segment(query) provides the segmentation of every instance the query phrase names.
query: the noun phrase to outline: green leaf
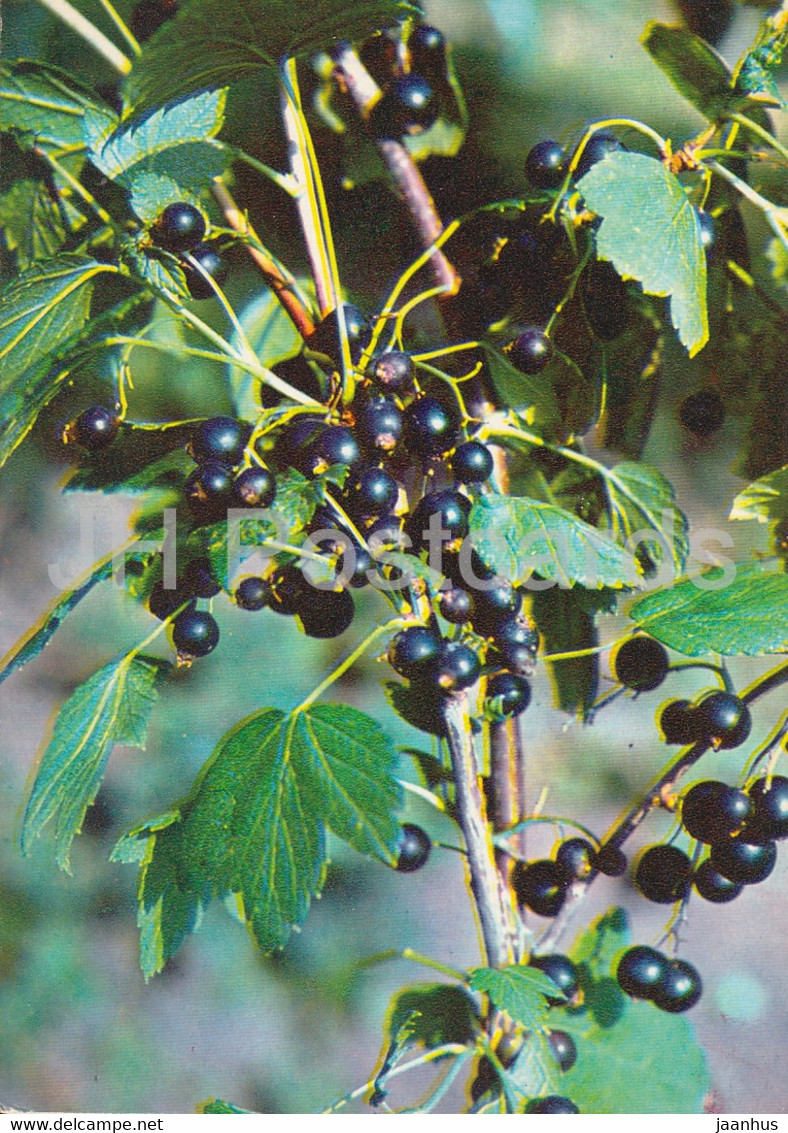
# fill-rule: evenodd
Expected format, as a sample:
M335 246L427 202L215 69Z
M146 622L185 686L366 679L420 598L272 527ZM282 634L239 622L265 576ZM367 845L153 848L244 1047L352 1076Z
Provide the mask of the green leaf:
M639 153L617 151L609 154L578 181L578 188L589 208L603 218L597 236L597 250L600 258L610 260L622 278L638 280L646 293L669 298L671 321L692 358L708 341L707 286L706 260L696 211L684 187L677 177L658 160Z
M94 491L135 493L146 492L152 487L181 487L193 464L184 449L198 422L146 425L124 423L111 446L96 453L84 455L79 466L72 472L65 486L64 491Z
M746 520L755 519L762 523L788 518L788 465L756 480L735 497L729 517L732 520Z
M25 271L37 260L52 256L63 244L68 234L64 219L68 221L68 233L84 226L84 217L65 200L61 199L62 209L58 207L43 183L25 179L18 181L6 192L0 195L0 224L6 249L16 255L17 270Z
M576 585L570 590L555 588L531 594L531 612L536 621L543 654L564 653L594 648L598 643L595 614L601 609L609 610L611 591L590 591ZM599 678L599 657L595 653L587 656L548 663L548 669L552 684L556 706L564 711L574 713L584 720L597 695Z
M639 627L668 646L688 656L704 656L714 652L727 656L742 654L749 656L781 652L788 648L788 574L772 569L761 563L736 564L734 579L719 589L702 589L697 583L714 584L716 578L711 574L681 581L671 589L661 590L638 600L628 613ZM717 587L725 581L719 577L716 582Z
M243 1109L221 1099L215 1098L211 1098L199 1104L196 1111L197 1113L208 1114L247 1114L256 1112Z
M731 85L732 75L725 61L705 40L681 27L666 25L657 21L649 21L641 39L643 45L677 90L703 115L714 122L740 102Z
M147 976L157 973L196 924L203 906L213 896L236 895L240 912L261 949L269 952L284 946L293 928L304 920L312 897L322 889L326 866L325 830L329 829L360 852L393 861L399 829L395 814L400 802L400 788L393 775L397 757L374 720L354 708L336 705L318 705L288 714L269 707L245 719L223 737L173 821L154 831L149 824L136 831L136 837L148 839L139 880L142 967ZM122 852L128 857L128 835Z
M309 0L308 13L303 0L267 0L264 6L257 0L186 0L175 16L147 41L144 53L138 58L124 84L124 99L133 112L202 89L223 87L255 73L264 65L277 67L283 58L311 54L346 39L361 39L418 11L413 5L392 0Z
M115 122L109 130L105 120L86 115L84 125L90 160L105 175L131 191L133 207L144 224L152 224L165 204L198 191L201 186L223 172L228 162L224 149L212 141L223 126L226 94L222 89L202 92L160 108L130 124Z
M60 710L52 739L42 757L23 822L22 849L27 853L32 841L53 817L56 825L56 858L61 869L70 872L69 854L72 841L79 832L87 808L95 799L112 746L119 743L140 747L145 747L147 721L157 696L157 682L170 665L157 659L130 653L114 659L77 688Z
M530 1030L540 1030L545 1027L550 1007L548 997L557 998L562 994L552 980L538 969L525 965L511 965L501 969L479 968L471 970L470 990L486 993L495 1007L508 1013L514 1022Z
M384 686L386 697L394 711L407 723L419 730L442 737L447 734L443 715L445 702L440 694L431 694L422 687L413 687L394 681L387 681Z
M89 111L94 119L109 125L114 117L110 108L97 99L94 92L60 69L42 62L18 59L0 61L0 130L13 132L24 149L35 145L55 157L79 155L84 152L83 119Z
M474 1002L463 987L437 983L424 983L401 988L392 998L386 1014L385 1029L391 1043L401 1042L406 1029L409 1043L422 1045L429 1049L448 1043L467 1044L472 1043L480 1025Z
M666 551L677 573L683 569L689 552L688 524L685 514L677 507L675 491L672 485L656 468L641 462L621 462L605 474L604 481L610 505L612 528L617 538L626 541L637 533L652 531L660 538L656 540L645 539L650 555L658 565L663 559Z
M20 641L16 643L0 662L0 685L4 682L9 676L40 654L66 618L97 584L112 577L113 571L113 563L111 559L101 563L93 569L85 581L72 589L67 591L51 605L45 613Z
M47 380L41 385L41 370L48 358L63 345L63 340L83 328L88 320L94 278L103 272L117 272L116 268L79 255L65 254L36 265L10 283L0 296L0 466L4 463L32 426L40 410L54 392Z
M562 423L561 411L550 378L555 369L564 365L560 358L555 359L546 372L535 377L526 375L515 368L503 354L489 347L486 354L491 380L502 406L517 409L525 424L551 430L559 430Z
M534 572L565 587L578 582L593 587L607 586L617 588L636 585L639 580L638 568L632 555L604 534L562 508L522 497L487 496L474 503L469 518L469 538L487 566L512 580L527 580Z

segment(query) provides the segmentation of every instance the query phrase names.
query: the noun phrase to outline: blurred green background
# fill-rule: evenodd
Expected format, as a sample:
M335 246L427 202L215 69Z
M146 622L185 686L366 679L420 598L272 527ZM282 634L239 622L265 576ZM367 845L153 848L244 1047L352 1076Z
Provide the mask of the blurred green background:
M244 931L218 904L165 972L146 986L137 967L133 869L106 861L114 841L131 823L179 798L226 728L262 704L294 704L313 688L347 644L315 643L272 614L252 616L221 603L222 644L215 654L172 678L153 717L148 750L116 748L100 795L73 853L73 877L58 874L45 841L24 860L18 850L19 819L37 746L49 735L54 711L72 689L118 650L150 630L151 618L113 587L93 593L40 658L3 687L0 703L0 1105L46 1110L187 1112L211 1095L263 1112L319 1110L370 1075L381 1043L384 1008L394 989L430 976L400 961L356 971L355 961L384 949L411 946L460 968L478 963L478 945L458 854L439 849L418 875L398 875L335 844L327 888L282 956L261 958ZM425 173L446 217L474 203L523 193L522 159L535 141L547 136L570 137L586 119L612 114L642 119L674 139L690 135L700 124L637 43L647 18L676 19L671 3L629 0L428 0L425 14L451 39L472 122L465 149L454 164L432 159ZM784 957L786 870L782 861L767 885L750 888L732 907L695 906L683 933L683 953L700 968L708 991L692 1018L710 1057L716 1110L785 1113L788 1103L784 1064L788 1010ZM51 564L73 578L89 563L77 548L81 532L92 530L97 555L122 539L130 507L59 494L63 458L54 438L58 424L102 394L105 377L97 373L94 388L67 390L44 415L32 438L9 463L0 482L0 653L8 649L55 597ZM547 810L576 817L601 833L664 761L648 705L627 703L584 728L552 710L548 680L540 670L525 726L532 799L549 783ZM692 379L678 360L667 375L656 428L645 455L676 483L680 502L695 522L720 526L739 485L728 471L744 426L734 418L709 442L688 441L675 422L675 407ZM374 306L414 247L398 205L382 197L379 185L344 191L328 178L348 291ZM5 0L3 54L46 58L98 84L113 80L90 50L32 0ZM144 419L227 409L220 375L169 361L140 370L131 413ZM378 717L395 743L428 748L428 740L393 716L379 688L387 668L372 657L347 676L334 693ZM235 190L267 241L289 258L296 238L293 220L269 187L244 173ZM281 141L259 126L256 101L266 85L251 83L233 96L230 131L272 164L283 160ZM584 918L618 901L632 908L636 939L652 940L666 914L633 898L627 882L600 880L583 911ZM758 13L741 7L719 48L732 62L753 36ZM450 844L455 833L417 800L407 815ZM715 777L738 771L734 752L703 769ZM741 524L740 550L766 544L763 532ZM255 283L238 260L231 294L243 295ZM86 0L78 5L112 36L100 5ZM374 594L363 595L362 614L371 622L381 613ZM697 688L697 679L675 677L669 695ZM652 822L642 840L660 837L659 822ZM761 735L771 723L766 712L755 719ZM740 679L763 667L738 665ZM602 628L611 640L622 619ZM460 1108L457 1090L443 1108Z

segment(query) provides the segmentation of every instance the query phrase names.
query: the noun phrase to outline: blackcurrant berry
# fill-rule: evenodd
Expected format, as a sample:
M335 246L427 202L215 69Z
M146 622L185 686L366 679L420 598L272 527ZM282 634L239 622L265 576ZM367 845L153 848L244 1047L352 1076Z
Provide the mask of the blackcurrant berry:
M446 694L469 688L478 680L481 670L481 666L478 654L468 645L460 641L447 641L442 644L437 657L430 671L429 678L433 685Z
M496 645L502 639L500 632L502 626L515 621L521 609L523 600L522 592L506 579L498 577L493 579L484 587L475 592L475 609L472 621L473 627L481 636L493 636Z
M696 711L690 701L683 699L677 699L668 703L661 711L658 722L665 742L669 744L679 744L684 745L692 743L700 738L699 723Z
M770 777L763 777L748 787L747 793L753 805L753 816L746 824L744 833L747 841L754 842L788 838L788 778L777 774Z
M211 243L200 243L189 250L184 259L183 268L189 293L195 299L209 299L214 297L215 292L209 281L201 272L205 273L219 285L223 283L227 275L227 269L217 248ZM190 261L194 261L202 271Z
M493 472L494 466L493 458L489 448L480 442L470 441L458 446L451 458L449 464L449 468L456 481L467 484L485 482Z
M153 35L155 31L174 16L177 11L177 3L173 0L140 0L132 11L129 23L130 29L135 37L140 43L144 42Z
M712 844L724 841L740 830L753 811L752 803L744 792L720 781L706 780L692 786L682 800L681 809L681 819L684 827L691 836L701 841Z
M623 333L628 324L627 287L610 262L596 260L589 263L582 275L580 291L588 324L594 335L602 341L612 341Z
M682 401L679 410L679 420L682 426L695 436L705 438L718 431L723 425L725 421L725 408L721 397L717 391L707 387L690 395Z
M339 636L347 630L353 621L355 610L354 600L348 590L332 591L318 591L312 590L313 602L302 602L297 612L304 633L308 636L319 639L329 639Z
M441 542L452 542L468 534L468 520L471 504L467 496L460 492L452 490L444 490L426 494L414 510L407 523L407 530L416 550L429 545L431 540L440 536Z
M537 188L550 189L559 187L563 178L563 165L565 157L565 152L563 148L556 140L546 139L535 144L528 153L525 163L525 174L529 182Z
M469 591L457 587L441 591L437 600L438 611L443 618L452 624L462 625L467 623L474 609L474 600Z
M269 600L270 609L277 613L289 616L295 614L300 611L307 601L314 600L314 590L310 587L302 573L294 563L290 563L274 572L270 579L271 585L271 592Z
M407 44L410 55L411 70L426 77L433 82L438 82L445 79L446 71L446 41L442 32L433 26L424 24L416 27L410 37Z
M334 309L326 315L318 325L313 333L306 341L306 346L311 350L327 356L337 363L341 357L339 326L337 311ZM363 350L363 343L369 331L368 321L358 307L352 304L344 304L343 309L346 333L352 359L356 362Z
M609 154L625 148L619 140L610 131L600 130L593 134L588 141L576 166L574 175L576 180L580 180L593 166Z
M561 1031L552 1031L548 1036L548 1044L561 1070L565 1073L573 1067L577 1059L577 1049L574 1040L568 1033Z
M747 884L756 884L766 879L771 873L775 865L777 853L776 843L772 841L750 843L738 838L733 838L726 842L713 845L711 850L709 859L716 870L731 881Z
M549 1095L529 1101L525 1108L525 1113L538 1114L575 1114L580 1112L579 1108L567 1097L556 1095Z
M457 437L457 426L454 416L436 398L425 397L412 402L405 412L403 417L405 443L408 449L415 455L427 457L441 455L453 448Z
M542 916L553 917L559 913L564 904L567 890L572 879L564 867L556 862L545 858L528 862L516 862L511 876L513 889L518 902L522 906Z
M636 862L633 874L633 883L643 897L656 903L671 904L685 897L690 887L691 862L686 853L673 845L653 845L643 851Z
M406 134L418 134L430 127L437 120L439 109L433 88L424 76L412 72L396 79L373 109L369 118L370 127L375 137L397 139Z
M726 691L719 690L704 696L697 706L698 721L702 735L708 739L716 749L729 749L737 747L748 738L752 723L750 711L746 704L734 694Z
M492 636L494 646L503 652L509 647L525 647L534 658L538 652L539 642L539 634L534 623L523 615L518 616L508 616L496 623Z
M628 863L625 853L618 847L611 845L603 845L594 854L592 860L593 867L601 874L613 878L623 876L627 869Z
M373 359L370 367L372 379L379 385L390 391L404 391L410 388L413 378L413 365L410 355L401 351L388 351L378 355Z
M174 202L166 207L160 215L150 233L158 246L172 252L182 252L190 250L202 242L206 231L205 218L198 208L188 202Z
M210 560L204 556L190 559L178 581L178 586L193 598L212 598L220 592L221 587L215 576Z
M436 632L425 626L412 626L403 630L392 639L388 652L388 659L393 668L402 676L408 679L418 678L428 672L437 659L441 648L441 638Z
M219 628L215 619L210 613L188 608L176 616L172 624L172 639L178 653L191 657L200 657L205 656L214 650L219 640Z
M593 845L587 840L581 837L574 837L565 840L559 846L555 855L555 860L574 878L582 878L588 875L593 869L593 859L595 852Z
M360 448L357 440L351 429L345 426L327 426L317 434L310 446L314 470L319 471L336 464L341 464L353 467L360 463L362 458Z
M243 456L243 452L251 434L251 426L234 418L223 416L218 416L200 423L193 433L189 447L193 458L199 463L211 460L219 460L231 465L237 464Z
M412 872L424 867L429 857L432 845L430 838L422 828L414 824L404 823L401 828L397 849L398 855L396 870L400 872Z
M347 583L351 588L360 589L370 584L370 574L374 569L374 559L367 549L354 543L353 547L354 559L353 571Z
M148 599L148 607L151 613L160 620L165 620L170 617L181 607L188 603L192 608L194 604L191 600L192 595L180 588L165 588L163 582L159 581L154 584Z
M189 476L185 482L184 493L192 513L200 523L210 523L218 521L224 515L231 501L232 472L228 464L220 461L212 460L199 465Z
M486 702L490 707L497 702L496 708L504 717L514 717L520 715L529 705L531 698L531 687L525 678L512 673L505 672L496 674L487 681Z
M682 960L674 960L667 963L662 976L651 997L656 1006L664 1011L672 1013L681 1013L690 1009L700 1000L702 992L702 983L698 972L691 964Z
M732 881L721 874L715 867L710 860L706 859L698 865L693 876L693 884L699 895L706 900L713 903L726 903L734 899L742 892L743 883Z
M274 460L279 467L284 468L289 466L303 472L309 465L310 455L310 443L324 426L322 420L310 415L301 415L285 426L277 436L274 447Z
M528 375L536 375L542 372L548 365L553 355L553 343L539 327L528 327L505 348L512 365L521 372Z
M268 604L271 593L271 585L266 579L256 576L250 576L241 580L235 592L235 601L240 608L249 611L256 611L262 609Z
M547 1002L552 1006L558 1006L574 1000L579 990L578 970L574 963L565 955L560 953L550 953L542 955L531 956L528 962L530 966L543 972L556 986L561 996L547 996Z
M273 503L276 493L276 483L273 474L267 469L260 467L255 466L244 469L233 479L232 491L235 502L240 506L254 508L267 508Z
M399 492L397 481L383 469L375 467L363 469L349 487L347 493L347 499L350 510L357 514L368 516L379 516L389 514L397 503Z
M376 397L362 404L356 412L356 432L362 443L370 448L386 452L393 451L402 434L402 412L393 399L386 397Z
M663 978L668 962L666 957L656 949L642 944L628 948L619 961L616 973L616 978L621 990L631 997L641 999L650 999Z
M613 669L616 679L625 686L639 692L653 690L663 682L668 671L668 658L665 648L657 641L644 635L640 635L629 639L620 646L613 657Z
M99 404L84 410L76 419L67 431L68 437L90 452L98 452L108 447L118 434L121 422L117 415Z

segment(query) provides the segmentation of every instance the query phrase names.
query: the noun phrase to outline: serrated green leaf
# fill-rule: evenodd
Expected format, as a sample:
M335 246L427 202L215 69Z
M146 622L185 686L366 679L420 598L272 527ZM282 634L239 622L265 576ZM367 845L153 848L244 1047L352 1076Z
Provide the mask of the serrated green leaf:
M586 204L603 219L597 235L597 251L600 258L611 261L622 278L638 280L646 293L669 298L671 321L691 358L708 342L707 283L706 261L697 213L684 187L677 177L658 160L639 153L617 151L609 154L577 182Z
M479 1020L473 1001L463 987L437 983L423 983L402 988L394 995L387 1010L385 1023L386 1033L391 1043L401 1042L406 1028L408 1043L423 1045L429 1049L448 1043L471 1044L479 1028Z
M85 224L85 218L62 197L60 209L42 183L26 179L18 181L6 192L0 195L0 228L5 246L8 251L15 254L18 271L25 271L37 260L54 255L65 241L67 235L66 220L69 232L80 229Z
M489 347L485 352L493 385L502 405L520 411L519 414L528 425L540 427L549 430L558 430L562 423L561 413L550 376L550 371L535 377L526 375L515 368L503 354ZM555 368L563 366L563 362L560 358L550 365Z
M604 534L562 508L522 497L487 496L477 501L469 514L469 538L488 567L512 580L526 580L533 572L568 587L578 582L591 587L619 587L636 585L639 580L638 566L631 554Z
M530 1030L540 1030L544 1028L550 1007L548 997L557 998L562 994L551 979L538 969L527 965L510 965L501 969L479 968L471 970L470 989L487 994L495 1007L508 1013L512 1020Z
M85 581L67 591L50 606L45 613L20 641L16 643L0 662L0 684L4 682L8 677L41 653L65 619L92 590L99 583L112 577L114 563L110 560L101 563L91 571Z
M788 465L756 480L735 497L729 517L732 520L757 520L762 523L788 518Z
M148 40L143 55L136 60L124 84L124 99L133 112L203 89L223 87L257 72L262 65L277 66L283 58L306 55L331 47L342 39L361 39L418 11L413 5L392 0L308 0L308 11L304 0L266 0L264 7L256 0L189 0L179 8L178 14Z
M148 716L158 695L156 686L168 663L131 652L114 659L77 688L60 710L52 739L42 757L23 822L22 849L27 853L33 840L54 817L56 826L56 858L61 869L70 873L69 855L71 843L80 829L86 810L96 796L112 746L118 743L144 748Z
M610 505L612 528L617 538L626 541L638 533L652 531L659 539L646 541L650 556L659 564L667 553L676 571L680 572L684 567L689 551L688 523L685 514L678 508L674 487L656 468L641 462L621 462L605 474L604 481Z
M682 27L666 25L657 21L649 21L641 38L642 44L676 89L704 116L715 121L740 101L731 85L732 75L725 61L706 41Z
M32 426L40 409L54 392L48 390L46 376L42 384L42 366L45 374L47 359L63 346L63 341L83 328L88 320L94 278L104 272L117 272L116 268L79 255L64 254L34 266L11 282L0 295L0 466L4 463Z
M668 646L688 656L704 656L714 652L727 656L743 654L749 656L781 652L788 649L788 574L759 563L736 564L733 580L719 589L701 589L697 579L685 579L670 589L660 590L637 601L629 612L629 616L639 627ZM707 586L715 579L703 575Z
M115 118L110 108L101 102L94 93L67 73L52 65L36 61L19 59L0 61L0 130L13 131L23 147L36 146L56 157L80 155L84 151L83 120L87 112L107 125Z
M312 897L322 889L326 865L325 833L328 828L359 851L392 862L399 830L395 815L400 802L400 788L393 775L397 757L374 720L354 708L336 705L318 705L288 714L269 707L245 719L224 736L201 773L190 796L179 808L177 819L155 832L144 826L137 836L148 840L139 880L142 967L148 977L159 970L197 923L202 906L213 896L236 895L240 912L261 949L269 952L284 946L293 928L304 920Z

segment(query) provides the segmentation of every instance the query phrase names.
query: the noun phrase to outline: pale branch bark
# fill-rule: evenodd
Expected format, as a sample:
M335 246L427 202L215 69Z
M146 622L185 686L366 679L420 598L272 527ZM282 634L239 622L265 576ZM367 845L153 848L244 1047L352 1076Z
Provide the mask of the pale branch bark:
M376 144L383 160L407 206L423 247L427 248L442 234L443 226L431 195L416 164L405 147L397 139L377 138ZM333 54L337 76L356 104L362 118L366 120L370 109L381 96L380 89L350 45L343 44ZM447 294L455 294L461 282L458 274L440 250L432 255L430 264L436 284L446 289Z
M497 870L495 859L465 706L464 694L448 699L444 714L454 782L458 821L465 837L470 886L479 918L487 962L492 967L506 966L514 961L516 933L510 895Z
M314 332L315 326L313 319L301 302L293 287L294 280L287 278L276 264L257 247L249 243L244 243L245 250L303 338L307 338ZM248 236L253 239L257 239L255 231L247 217L238 207L234 199L221 180L216 178L211 185L213 195L222 210L227 225L239 234Z

